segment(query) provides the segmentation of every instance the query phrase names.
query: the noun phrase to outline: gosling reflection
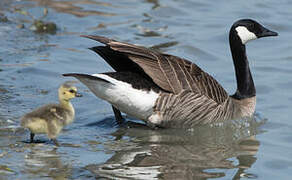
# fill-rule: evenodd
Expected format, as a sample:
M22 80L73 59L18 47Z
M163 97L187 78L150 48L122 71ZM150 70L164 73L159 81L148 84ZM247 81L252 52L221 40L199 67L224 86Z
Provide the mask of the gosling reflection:
M71 175L72 168L71 164L64 164L64 162L61 158L59 154L57 152L57 148L52 149L48 150L49 149L45 146L36 146L33 148L31 148L31 150L25 157L25 166L24 168L25 174L30 174L32 178L33 177L35 178L40 177L38 178L45 177L50 177L50 179L58 180L62 179L66 179L72 176Z
M257 153L260 143L255 137L258 132L258 126L263 122L259 123L254 119L247 119L241 124L229 124L218 127L199 127L189 131L174 129L164 129L157 131L150 130L143 127L121 128L113 134L117 139L111 143L118 143L122 139L130 139L127 148L123 148L119 150L114 150L115 154L105 164L99 165L91 165L86 168L99 177L108 178L161 179L203 179L225 177L228 168L228 176L233 175L235 180L241 177L252 177L256 175L245 173L246 169L250 168L256 160L255 154ZM111 148L107 150L113 151Z

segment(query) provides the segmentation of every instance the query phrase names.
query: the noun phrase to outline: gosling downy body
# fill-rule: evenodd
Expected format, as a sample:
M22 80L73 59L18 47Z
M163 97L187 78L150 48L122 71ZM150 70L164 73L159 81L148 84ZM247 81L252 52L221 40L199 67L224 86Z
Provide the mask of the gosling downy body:
M256 92L249 66L247 58L245 45L248 41L267 36L277 36L277 33L267 29L254 20L248 19L243 19L234 23L230 30L229 37L230 47L233 59L237 82L237 90L234 95L229 96L222 86L211 76L193 63L185 59L175 56L158 52L154 50L98 36L83 36L97 41L106 45L90 48L95 52L101 56L116 72L110 72L90 75L77 73L63 74L66 76L72 76L78 79L84 84L98 97L111 103L117 120L121 121L121 111L129 115L144 121L151 127L173 127L178 128L183 127L187 128L201 124L220 122L241 117L252 116L255 110L256 98Z
M21 126L30 130L30 143L34 142L34 134L47 134L50 139L58 146L59 145L56 139L59 134L63 128L65 126L73 122L75 115L75 111L73 106L70 101L71 99L82 96L77 92L77 88L70 83L71 82L66 82L60 86L58 90L59 104L48 104L38 108L24 115L21 119Z

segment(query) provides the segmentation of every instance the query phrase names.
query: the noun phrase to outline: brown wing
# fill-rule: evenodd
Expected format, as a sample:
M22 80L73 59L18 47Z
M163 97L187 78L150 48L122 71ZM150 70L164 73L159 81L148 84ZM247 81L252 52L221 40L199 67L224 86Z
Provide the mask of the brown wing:
M52 120L53 119L60 119L58 120L63 121L65 116L69 113L70 113L69 111L65 109L60 107L59 105L55 104L48 104L43 106L42 106L29 113L25 115L25 117L30 118L36 117L39 118L44 119L48 121Z
M201 69L196 65L187 60L174 56L157 52L157 51L134 45L120 42L103 37L97 36L82 36L101 42L107 46L99 46L91 48L94 51L103 57L108 63L111 66L117 71L129 71L141 74L146 78L151 80L160 87L166 91L177 94L184 90L188 90L199 94L203 94L220 104L228 98L228 94L218 82L212 77Z

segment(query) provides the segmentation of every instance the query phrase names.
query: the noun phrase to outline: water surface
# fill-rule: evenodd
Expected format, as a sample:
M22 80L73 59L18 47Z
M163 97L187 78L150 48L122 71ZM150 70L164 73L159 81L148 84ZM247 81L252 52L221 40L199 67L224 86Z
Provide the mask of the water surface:
M291 116L292 94L292 65L291 42L292 18L291 14L292 2L286 0L274 1L270 0L258 1L249 0L236 2L225 0L218 2L198 0L194 1L188 0L126 0L120 1L98 0L79 0L75 1L55 0L0 0L0 17L7 17L8 21L0 20L0 179L139 179L272 179L290 179L292 167L291 137L292 125ZM167 130L153 131L141 125L130 124L120 127L116 125L110 105L98 99L82 84L76 84L84 97L72 101L76 109L76 121L65 129L58 139L62 146L57 148L48 141L46 136L37 135L36 138L46 143L29 144L24 142L29 138L29 134L19 126L19 118L25 113L45 103L57 101L57 87L67 79L60 74L72 72L91 73L113 71L100 57L86 49L98 43L78 36L82 34L95 34L114 38L118 40L150 47L191 60L217 79L231 95L235 90L235 77L228 42L228 32L232 23L241 18L250 18L255 19L270 29L279 32L279 36L275 38L267 38L249 43L247 47L248 56L257 91L257 104L255 117L227 123L221 126L198 127L191 130ZM58 27L56 34L40 34L31 31L32 17L18 12L27 12L36 19L43 17L43 9L48 8L48 15L42 20L55 22ZM126 117L130 121L138 121Z

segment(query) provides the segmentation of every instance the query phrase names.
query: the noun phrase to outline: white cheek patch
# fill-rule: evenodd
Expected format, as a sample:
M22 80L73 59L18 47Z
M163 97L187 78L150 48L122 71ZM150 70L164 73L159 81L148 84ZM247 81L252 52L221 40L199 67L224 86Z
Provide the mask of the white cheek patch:
M249 31L246 27L242 26L239 26L234 29L237 31L238 35L240 38L243 44L245 44L249 41L252 40L257 39L257 36L253 33Z

